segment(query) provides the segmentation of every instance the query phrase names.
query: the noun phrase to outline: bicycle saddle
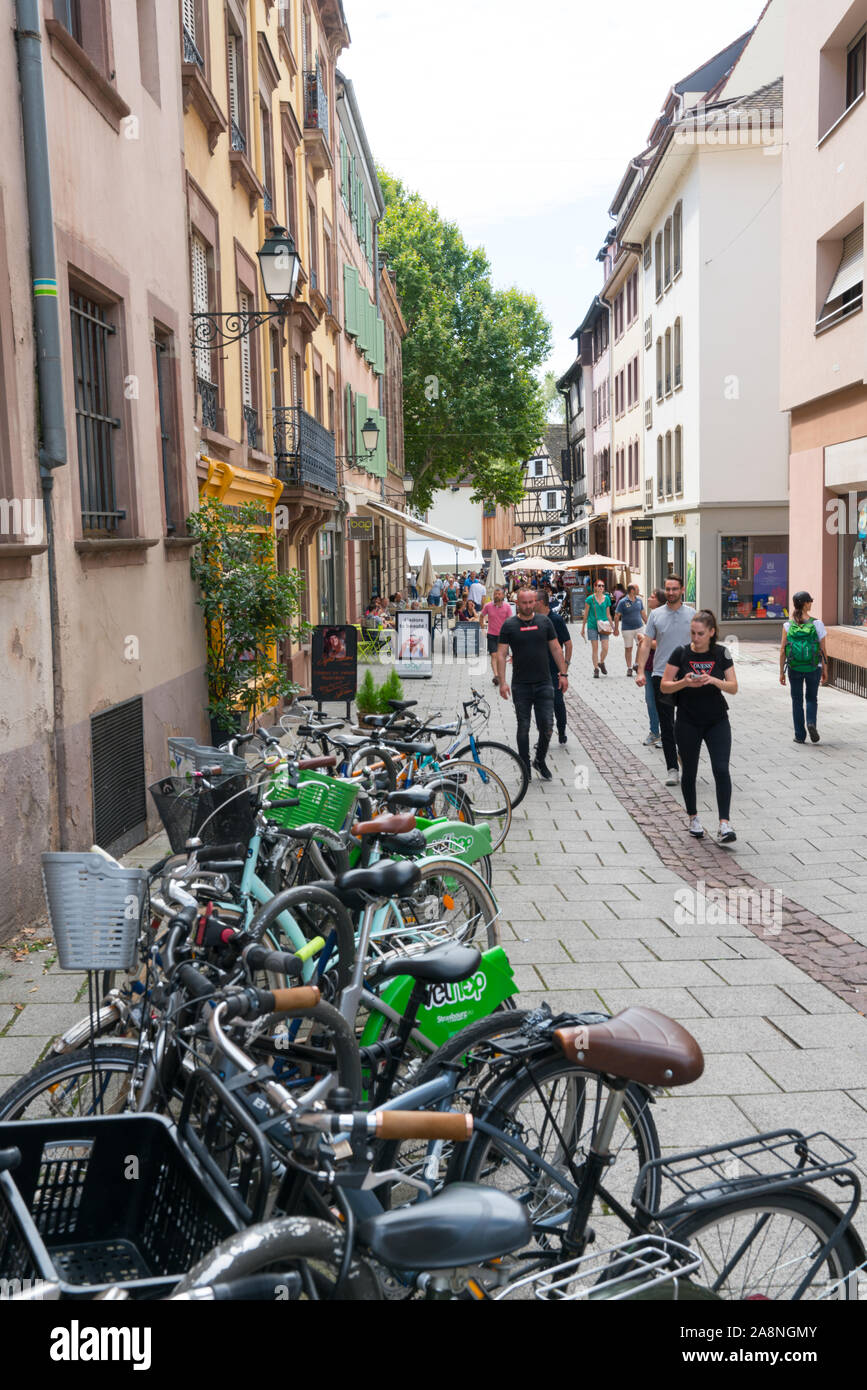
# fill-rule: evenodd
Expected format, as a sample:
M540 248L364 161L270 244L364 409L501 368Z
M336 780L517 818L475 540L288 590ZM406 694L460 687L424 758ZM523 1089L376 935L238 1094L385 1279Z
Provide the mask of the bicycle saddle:
M395 811L400 808L413 809L423 809L429 807L436 788L423 786L417 786L407 789L393 792L388 794L386 801L389 810Z
M308 722L300 731L311 735L316 736L335 730L342 728L345 724L345 720L327 720L323 719L312 724Z
M554 1030L553 1037L570 1061L584 1068L651 1086L668 1088L688 1084L703 1075L704 1061L699 1044L680 1024L653 1010L633 1005L606 1022L582 1027L568 1027Z
M386 815L367 822L359 822L353 825L352 830L353 836L362 837L384 835L400 835L416 829L415 817L412 813L402 815Z
M390 708L394 710L400 710L402 711L417 706L418 701L414 700L407 700L401 701L392 699L388 699L388 703Z
M395 1269L447 1269L470 1265L507 1254L526 1246L531 1237L530 1221L525 1208L511 1196L492 1188L456 1182L430 1200L370 1218L359 1226L359 1237L377 1259Z
M364 907L368 899L385 899L407 892L420 880L420 871L413 861L384 861L368 868L353 869L337 877L333 884L328 885L331 891L348 907L355 910Z
M387 960L378 971L378 977L382 980L404 975L431 984L441 984L454 983L467 979L476 973L481 963L481 952L475 948L449 943L436 947L421 955L410 957L394 957Z

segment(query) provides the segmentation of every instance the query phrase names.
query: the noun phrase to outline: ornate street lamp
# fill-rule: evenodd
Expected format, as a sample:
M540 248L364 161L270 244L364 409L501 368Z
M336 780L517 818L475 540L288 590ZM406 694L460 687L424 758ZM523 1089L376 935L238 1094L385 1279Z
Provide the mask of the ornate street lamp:
M193 346L210 349L223 347L248 336L271 319L284 319L289 306L296 296L301 266L301 259L292 236L286 228L274 226L257 254L266 298L279 307L270 311L235 311L228 313L192 313Z
M366 455L360 454L351 454L337 457L337 462L354 463L372 457L375 453L379 444L380 428L370 415L363 425L361 431L362 441L367 452Z

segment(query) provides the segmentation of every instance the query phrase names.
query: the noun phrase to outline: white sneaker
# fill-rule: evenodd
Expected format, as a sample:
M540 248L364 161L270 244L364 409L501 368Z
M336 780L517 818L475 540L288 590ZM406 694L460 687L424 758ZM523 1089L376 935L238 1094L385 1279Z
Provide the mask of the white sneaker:
M736 841L737 836L729 821L721 821L717 838L720 844L727 844Z
M649 733L643 742L643 746L648 747L654 746L657 741L657 737Z
M696 838L703 838L705 833L699 817L695 816L690 819L689 826L689 831L690 835Z
M665 781L665 786L677 786L680 779L678 769L669 769Z

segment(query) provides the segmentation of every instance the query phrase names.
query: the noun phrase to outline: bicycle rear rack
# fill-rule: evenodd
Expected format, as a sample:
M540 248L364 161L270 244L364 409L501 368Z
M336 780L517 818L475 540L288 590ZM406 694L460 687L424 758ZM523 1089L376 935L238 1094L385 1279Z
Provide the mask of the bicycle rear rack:
M544 1301L624 1301L646 1296L654 1289L656 1298L665 1297L658 1292L667 1285L671 1299L678 1300L679 1282L687 1279L702 1266L700 1255L681 1244L665 1237L644 1235L632 1238L616 1246L603 1250L595 1250L578 1258L529 1275L510 1284L493 1296L495 1302L511 1298L519 1290L530 1290L535 1298Z

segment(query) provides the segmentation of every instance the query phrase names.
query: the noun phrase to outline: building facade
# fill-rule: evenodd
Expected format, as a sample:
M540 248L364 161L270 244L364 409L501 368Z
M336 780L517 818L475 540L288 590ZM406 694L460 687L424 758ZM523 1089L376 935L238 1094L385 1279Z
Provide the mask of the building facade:
M611 327L611 495L610 554L644 594L643 545L631 537L631 522L644 514L644 475L643 454L644 428L641 366L644 353L644 333L641 310L643 276L640 269L640 252L621 244L612 236L604 254L607 276L601 297L608 307Z
M586 378L579 355L557 383L558 390L564 398L566 425L566 445L567 457L561 470L567 491L567 513L569 509L568 489L571 489L571 519L574 526L571 543L566 543L573 559L588 554L588 526L577 526L577 520L586 516L588 498L587 475L587 447Z
M610 307L597 297L574 336L578 343L585 385L588 447L587 458L588 551L593 554L613 557L611 552L611 407L610 326Z
M782 190L781 405L790 415L789 493L791 522L790 589L807 589L814 597L814 613L828 625L827 649L832 661L832 681L867 695L867 322L863 313L863 225L867 189L865 87L865 48L867 44L867 3L850 4L837 0L817 8L803 0L791 0L786 15L786 137Z
M149 815L146 787L165 770L167 735L204 733L204 640L189 571L184 519L196 503L192 365L188 334L189 272L182 143L180 26L176 6L41 3L39 43L47 125L57 285L44 279L36 290L57 300L65 455L50 472L50 518L38 466L37 420L52 403L37 399L28 215L13 3L3 0L0 93L7 139L0 157L0 353L3 381L0 439L0 492L12 508L0 536L0 627L7 656L0 752L6 806L0 823L0 930L44 908L37 855L45 848L83 849L95 841L120 852L145 837Z

